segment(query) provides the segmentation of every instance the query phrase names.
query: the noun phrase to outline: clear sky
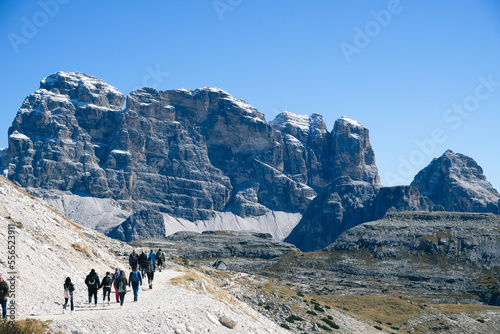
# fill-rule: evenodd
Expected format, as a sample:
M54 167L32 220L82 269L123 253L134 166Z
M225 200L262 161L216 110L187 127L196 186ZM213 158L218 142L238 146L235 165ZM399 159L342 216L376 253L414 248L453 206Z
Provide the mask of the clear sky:
M79 71L101 78L125 94L146 85L161 90L181 88L194 89L206 86L219 87L256 107L270 121L280 112L286 110L300 114L321 113L330 131L336 119L344 115L358 121L368 128L382 183L386 185L409 184L417 172L447 149L468 155L476 160L496 189L500 191L500 159L497 134L500 126L500 2L495 0L390 0L345 0L285 1L251 0L81 1L72 0L4 1L0 2L0 96L1 102L0 147L7 147L7 130L25 97L39 88L40 79L58 71Z

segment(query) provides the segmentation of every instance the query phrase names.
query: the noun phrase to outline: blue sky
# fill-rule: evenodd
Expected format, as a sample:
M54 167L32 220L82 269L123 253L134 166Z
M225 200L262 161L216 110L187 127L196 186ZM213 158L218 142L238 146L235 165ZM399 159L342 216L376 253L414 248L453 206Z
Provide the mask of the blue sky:
M79 71L101 78L125 93L147 85L160 90L180 88L194 89L205 86L219 87L238 98L244 99L265 114L268 121L284 110L302 114L321 113L330 131L336 119L344 115L360 122L370 130L370 137L383 185L409 184L417 172L448 149L471 156L482 166L488 179L500 191L500 162L496 136L500 123L500 2L493 0L455 1L407 0L376 1L318 0L311 2L294 0L280 1L248 0L115 1L42 0L38 1L0 1L0 96L1 100L0 147L7 147L7 130L25 97L37 89L41 79L58 71Z

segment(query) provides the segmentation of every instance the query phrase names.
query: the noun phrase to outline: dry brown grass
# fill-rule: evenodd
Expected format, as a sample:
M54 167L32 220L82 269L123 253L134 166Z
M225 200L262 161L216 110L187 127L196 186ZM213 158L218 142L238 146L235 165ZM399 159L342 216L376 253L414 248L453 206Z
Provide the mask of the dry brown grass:
M36 319L27 318L13 322L5 321L6 320L0 321L0 333L19 334L23 333L30 334L61 334L62 332L55 333L50 327L50 321L43 322Z
M321 306L326 305L365 321L371 322L375 321L384 324L390 323L394 326L400 327L410 319L416 316L421 312L423 307L417 304L410 304L407 300L394 297L386 296L360 295L330 295L328 296L320 295L318 296L312 296Z
M73 243L72 246L74 249L88 256L89 257L91 257L90 254L89 250L85 247L82 246L78 243Z
M432 304L431 306L441 312L448 314L454 314L465 313L470 315L474 315L477 312L488 310L493 310L500 311L500 307L496 306L485 305L473 304Z

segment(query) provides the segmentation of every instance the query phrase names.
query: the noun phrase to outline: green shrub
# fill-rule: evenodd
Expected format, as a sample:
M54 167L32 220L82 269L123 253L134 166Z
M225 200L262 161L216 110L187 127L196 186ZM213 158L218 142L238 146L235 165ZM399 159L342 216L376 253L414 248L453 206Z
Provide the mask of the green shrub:
M280 325L280 326L286 329L290 330L290 328L287 324L283 323Z
M374 328L376 328L376 329L381 331L382 329L382 327L375 325Z
M321 323L316 323L317 326L322 329L326 331L327 331L331 332L332 330L331 328L325 325L319 324Z
M270 310L271 308L271 306L270 305L266 305L264 308L267 310Z
M332 328L337 329L341 328L336 324L336 323L331 320L327 318L322 318L321 320L325 322L326 324Z
M189 259L185 258L182 259L184 265L188 266L189 264Z
M301 297L304 297L304 293L300 291L296 293L298 294L297 295Z
M478 322L483 323L486 321L483 319L477 319Z
M311 315L317 316L317 313L311 310L309 310L305 312Z
M301 321L305 320L300 317L293 315L292 315L290 316L285 319L287 322L294 323L294 321Z
M316 311L323 312L324 314L325 310L318 304L314 304L314 310Z

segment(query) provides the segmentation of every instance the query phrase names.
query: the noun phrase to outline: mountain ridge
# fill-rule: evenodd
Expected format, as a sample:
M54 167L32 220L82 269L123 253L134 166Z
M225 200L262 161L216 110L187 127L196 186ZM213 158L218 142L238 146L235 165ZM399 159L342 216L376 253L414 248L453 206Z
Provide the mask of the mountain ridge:
M284 112L268 123L263 114L243 100L235 98L222 89L206 87L194 90L181 89L161 91L150 88L137 89L126 96L100 79L79 72L58 72L42 80L39 89L25 99L9 130L9 146L1 161L10 179L77 221L120 238L158 237L181 231L202 231L208 229L253 229L270 233L276 238L284 238L305 250L315 250L326 246L346 229L367 221L380 218L387 212L406 210L468 210L498 212L499 194L485 178L480 167L470 158L444 152L452 167L438 173L435 167L424 169L410 186L382 187L369 138L369 130L360 123L345 116L338 119L330 133L320 113L307 116ZM453 194L443 203L436 200L443 185ZM147 217L156 216L157 228L149 228ZM433 178L438 181L433 189L426 189L426 182Z

